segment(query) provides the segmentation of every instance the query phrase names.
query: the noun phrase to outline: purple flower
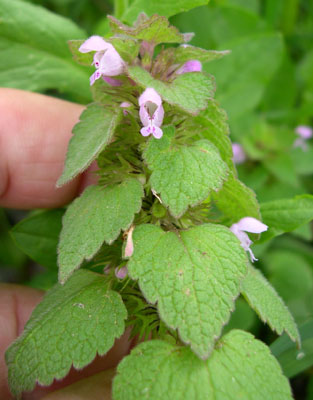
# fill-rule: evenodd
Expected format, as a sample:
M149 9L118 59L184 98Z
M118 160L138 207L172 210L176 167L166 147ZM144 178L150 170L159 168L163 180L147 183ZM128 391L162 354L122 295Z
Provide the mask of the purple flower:
M295 131L301 138L306 139L310 139L312 136L313 132L311 127L303 125L301 125L297 127Z
M139 114L141 121L144 126L140 131L143 136L149 136L151 133L155 138L159 139L162 137L163 133L160 127L162 124L164 115L164 111L161 98L157 92L152 88L147 88L141 95L139 98L139 105L140 107Z
M131 103L127 102L122 102L120 105L121 108L123 108L123 113L125 116L129 113L128 112L126 109L132 106Z
M254 255L250 247L253 242L252 242L248 236L244 231L252 233L260 233L266 231L269 227L258 220L252 217L244 217L236 223L231 226L230 229L237 237L240 241L241 245L244 249L244 250L249 252L250 256L252 262L257 260Z
M125 65L123 61L118 53L115 49L112 44L106 42L102 37L98 36L92 36L84 42L80 47L79 50L81 53L85 53L95 51L92 65L95 65L96 69L95 73L91 75L90 80L90 85L93 85L94 82L101 77L107 77L119 75L123 73ZM113 85L115 86L120 84L120 82L114 79ZM107 83L112 84L111 80Z
M192 60L188 61L179 68L176 72L176 74L182 74L190 72L201 72L202 70L202 65L200 61L196 60Z
M293 147L298 147L302 148L303 151L307 151L308 149L308 147L306 141L312 137L313 133L312 128L308 126L302 125L301 125L297 127L295 131L299 136L295 141L293 145Z
M128 275L128 271L126 266L124 266L120 268L118 267L115 268L115 276L119 279L123 279Z
M239 164L243 163L246 159L246 155L244 151L242 146L238 143L233 143L232 145L233 157L233 161L235 164Z

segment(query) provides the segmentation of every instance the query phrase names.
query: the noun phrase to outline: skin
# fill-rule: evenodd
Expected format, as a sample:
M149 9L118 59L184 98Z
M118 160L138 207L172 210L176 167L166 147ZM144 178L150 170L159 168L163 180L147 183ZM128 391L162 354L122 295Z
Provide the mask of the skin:
M27 209L58 207L68 203L88 185L94 182L93 165L84 173L69 183L58 189L54 186L62 171L68 144L73 126L78 120L83 108L79 105L50 97L18 90L2 88L0 94L0 207ZM56 382L49 388L37 387L32 393L24 394L23 399L70 400L81 400L94 399L109 400L111 396L111 381L114 373L112 369L130 349L130 343L127 334L118 340L108 354L102 357L97 357L93 363L80 371L71 370L68 376L60 382ZM4 400L11 399L7 384L7 371L4 359L5 350L17 337L21 332L32 311L44 294L40 291L16 285L0 284L0 397Z

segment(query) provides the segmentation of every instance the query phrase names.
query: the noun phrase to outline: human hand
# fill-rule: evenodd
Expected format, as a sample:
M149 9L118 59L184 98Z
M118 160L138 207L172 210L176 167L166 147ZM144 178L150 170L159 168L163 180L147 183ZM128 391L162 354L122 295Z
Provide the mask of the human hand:
M77 122L83 107L76 104L33 93L10 89L0 89L0 206L26 209L35 208L50 208L64 205L77 195L89 184L96 180L92 173L93 165L86 172L61 188L56 188L55 184L62 172L68 143L73 125ZM24 399L71 400L69 399L93 400L110 398L110 383L112 376L112 371L105 371L115 366L118 362L128 351L130 346L127 336L123 336L109 352L106 356L96 358L94 362L79 372L72 370L68 377L46 389L38 387L31 393L25 394ZM7 347L20 334L34 307L41 299L44 293L33 289L15 285L1 284L0 289L0 396L2 400L11 399L7 384L7 371L4 360L4 354ZM62 390L43 397L47 393L85 377L95 374L100 371L104 371L84 380L85 391L81 383L75 383Z

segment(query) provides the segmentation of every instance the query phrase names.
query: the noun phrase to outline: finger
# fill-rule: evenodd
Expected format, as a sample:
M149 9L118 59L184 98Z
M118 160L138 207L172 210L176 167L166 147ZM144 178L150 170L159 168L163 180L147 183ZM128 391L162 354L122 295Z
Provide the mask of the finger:
M70 201L77 193L83 177L79 177L63 187L56 189L55 184L62 172L68 144L73 126L78 120L84 106L42 95L18 90L2 88L0 94L0 206L26 209L31 208L46 208L60 206Z
M0 284L0 380L0 389L1 399L11 399L7 381L7 369L5 363L4 354L8 346L22 333L24 326L35 306L39 303L43 296L43 292L30 288L16 285ZM40 387L39 385L30 393L25 393L22 399L29 400L37 400L41 399L43 395L73 383L74 382L93 375L109 368L115 367L120 360L128 353L132 344L129 340L129 332L127 331L121 338L116 341L112 349L104 356L97 356L93 362L79 371L72 368L67 376L62 380L56 381L49 387Z
M4 354L7 348L20 334L33 309L40 301L43 295L43 292L30 288L22 287L16 285L0 284L0 356L0 390L1 398L6 399L11 399L7 383L7 369L5 363Z

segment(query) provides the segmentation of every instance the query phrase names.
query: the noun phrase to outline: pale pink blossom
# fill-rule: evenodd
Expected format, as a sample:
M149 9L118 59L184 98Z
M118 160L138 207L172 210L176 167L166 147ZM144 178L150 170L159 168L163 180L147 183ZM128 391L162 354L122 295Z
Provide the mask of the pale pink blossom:
M189 60L180 67L176 72L176 74L182 74L190 72L201 72L202 70L202 65L200 61L196 60Z
M250 239L246 232L255 233L260 233L266 231L269 227L258 220L252 217L244 217L230 227L230 229L237 237L240 241L241 245L244 249L244 250L249 252L250 256L252 262L257 261L250 247L253 242Z
M132 237L133 232L134 228L134 226L132 226L129 230L127 234L126 244L125 248L124 257L127 258L131 257L133 253L134 249Z
M304 139L310 139L312 137L313 133L312 128L308 126L302 125L301 125L297 127L295 131L298 135Z
M90 76L90 83L92 86L94 82L102 76L103 78L119 75L124 71L125 66L124 62L118 53L113 46L113 45L107 42L101 37L96 35L92 36L88 39L80 46L79 51L85 53L95 51L92 65L95 65L96 71ZM120 84L120 81L114 80L107 83L112 84L115 86Z
M139 115L142 123L144 127L140 131L143 136L149 136L151 133L155 138L159 139L163 136L163 131L159 128L162 124L164 115L164 110L162 104L162 100L158 93L152 88L147 88L141 95L139 98L139 107L140 105Z
M115 276L119 279L123 279L128 275L128 271L126 266L124 266L120 268L118 267L115 268Z
M240 164L246 161L246 155L242 146L238 143L234 143L232 144L233 158L233 162L236 164Z
M298 147L302 148L303 151L307 151L308 147L307 144L307 140L308 140L312 137L313 133L313 131L311 127L303 125L301 125L297 127L295 131L298 136L299 136L295 141L293 145L293 147Z
M122 102L120 105L121 108L123 108L123 114L126 116L128 113L127 108L131 107L132 106L131 103L127 102Z

